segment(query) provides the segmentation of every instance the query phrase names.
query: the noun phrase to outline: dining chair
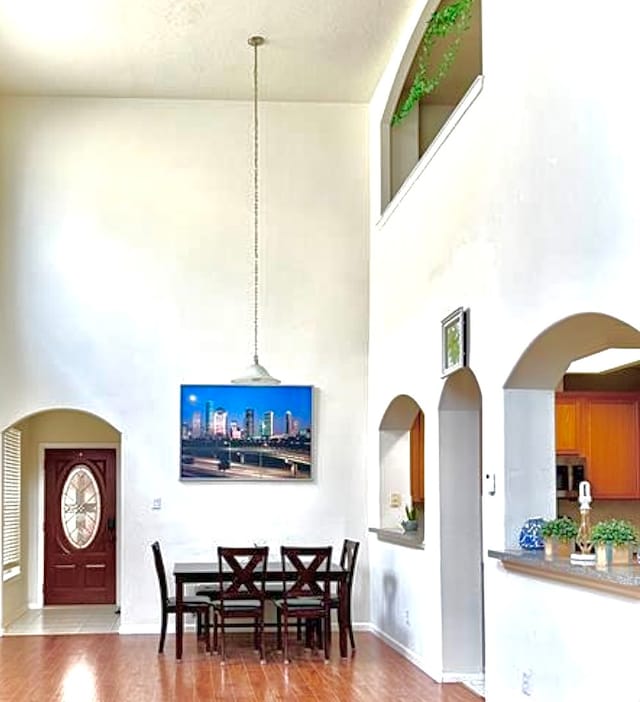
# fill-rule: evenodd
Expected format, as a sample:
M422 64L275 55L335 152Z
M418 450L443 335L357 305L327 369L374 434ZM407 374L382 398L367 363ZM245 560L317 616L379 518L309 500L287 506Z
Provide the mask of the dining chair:
M341 567L347 571L347 576L344 582L338 585L339 588L346 588L344 595L345 597L345 608L346 622L341 622L340 598L341 590L331 596L330 605L332 610L336 610L338 614L339 626L347 625L350 643L353 650L355 650L355 639L352 626L351 598L353 580L360 542L344 538L340 561ZM297 638L300 640L302 636L301 618L297 620Z
M231 571L231 578L221 578L219 594L219 600L213 604L214 616L214 651L218 651L218 621L221 629L221 663L226 662L225 625L227 619L253 619L254 627L254 647L260 651L260 663L266 662L264 639L265 581L269 547L259 547L233 548L217 547L219 573Z
M163 652L167 626L168 614L176 614L176 604L175 597L169 596L165 569L159 542L155 541L151 545L160 592L161 606L161 628L158 654ZM210 637L209 639L211 601L207 597L197 596L184 596L183 601L183 612L196 613L197 621L197 634L204 630L206 650L210 652Z
M282 649L285 664L290 662L288 651L288 629L289 619L304 620L308 628L313 625L321 624L325 662L328 662L330 653L330 631L331 593L329 576L332 547L291 547L281 546L283 578L283 598L274 600L277 613L277 639L278 649ZM295 574L289 579L291 572Z
M345 596L346 605L345 608L346 622L339 622L340 626L346 625L348 630L350 642L353 651L356 648L352 625L351 599L353 579L360 543L356 541L344 538L340 561L341 567L348 572L345 582L339 584L339 588L346 587ZM336 594L332 595L330 603L331 609L336 609L340 618L340 591Z

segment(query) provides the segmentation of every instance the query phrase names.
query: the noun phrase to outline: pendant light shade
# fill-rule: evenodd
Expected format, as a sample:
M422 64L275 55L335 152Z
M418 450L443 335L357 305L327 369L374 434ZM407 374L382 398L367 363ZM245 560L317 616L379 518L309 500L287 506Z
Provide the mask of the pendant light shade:
M253 237L253 325L254 331L253 362L240 377L232 379L230 383L252 385L275 385L280 384L280 380L273 378L265 368L259 363L258 350L258 323L259 263L259 166L258 160L259 150L258 111L258 47L264 44L264 38L260 36L253 36L248 39L249 45L253 47L254 54L253 73L253 212L254 216Z
M231 382L235 384L258 385L276 385L281 383L281 381L272 377L266 369L258 362L257 357L254 358L254 363L250 365L242 376L232 379Z

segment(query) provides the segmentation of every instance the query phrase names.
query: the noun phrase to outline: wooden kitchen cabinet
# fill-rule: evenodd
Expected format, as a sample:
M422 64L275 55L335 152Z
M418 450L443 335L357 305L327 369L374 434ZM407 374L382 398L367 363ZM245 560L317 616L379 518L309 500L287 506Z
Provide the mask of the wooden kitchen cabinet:
M422 411L419 411L412 425L410 433L410 479L411 497L413 503L424 503L424 416Z
M560 454L573 454L586 457L587 475L594 498L605 499L640 499L640 393L571 392L556 394L556 451Z
M586 418L588 474L594 497L607 498L637 498L640 493L640 472L638 462L638 399L606 396L602 398L595 397L590 398L586 406Z
M563 454L572 454L583 455L584 449L584 443L581 419L582 419L582 405L584 400L572 393L569 397L563 392L556 395L555 418L556 448L556 453Z

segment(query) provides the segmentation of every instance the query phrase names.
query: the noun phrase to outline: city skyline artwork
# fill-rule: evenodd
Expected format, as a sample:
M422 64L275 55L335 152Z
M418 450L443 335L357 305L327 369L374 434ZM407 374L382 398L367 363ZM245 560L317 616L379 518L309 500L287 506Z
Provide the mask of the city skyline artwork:
M180 390L181 444L180 479L187 480L236 481L241 480L310 480L312 476L312 441L313 387L309 386L182 385Z

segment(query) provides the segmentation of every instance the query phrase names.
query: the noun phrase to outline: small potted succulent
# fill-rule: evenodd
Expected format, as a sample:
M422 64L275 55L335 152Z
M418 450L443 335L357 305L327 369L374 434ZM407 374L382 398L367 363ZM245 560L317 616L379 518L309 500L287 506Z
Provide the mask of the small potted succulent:
M401 524L405 532L413 532L417 531L418 523L417 510L415 506L411 505L405 505L405 511L406 519L401 522Z
M555 519L549 520L544 522L541 529L541 533L544 540L545 556L546 559L560 558L569 558L575 547L575 541L578 531L578 525L571 517L563 515Z
M596 566L603 566L625 564L631 563L632 547L638 540L638 534L635 526L626 520L612 518L595 523L591 531L591 541L595 548L596 554Z

